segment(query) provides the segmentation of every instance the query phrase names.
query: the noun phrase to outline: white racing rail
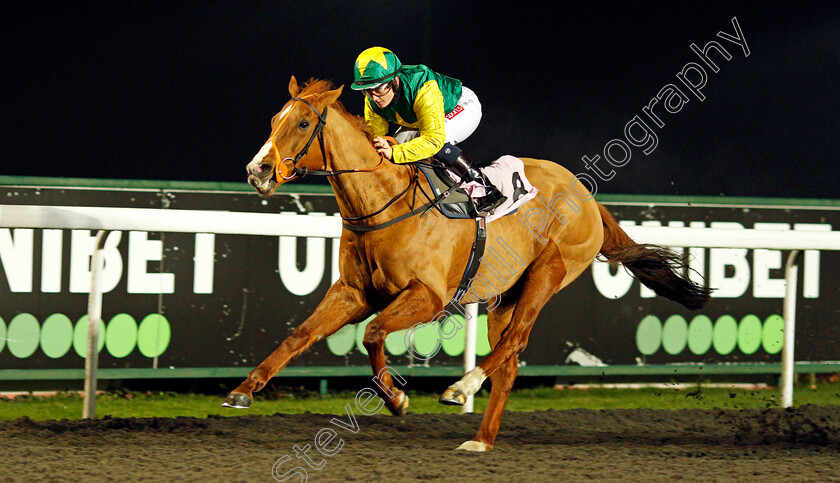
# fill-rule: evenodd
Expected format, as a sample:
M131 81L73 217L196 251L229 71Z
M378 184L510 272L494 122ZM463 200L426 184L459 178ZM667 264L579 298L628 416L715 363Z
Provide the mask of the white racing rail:
M99 273L102 269L101 249L108 231L146 231L339 238L341 233L341 220L336 217L322 217L288 214L269 214L198 210L46 206L0 205L0 228L79 229L99 231L97 248L92 257L92 277L88 308L88 340L86 364L84 418L93 418L95 414L95 399L98 337L102 298ZM650 227L641 226L622 226L636 242L675 247L768 249L791 250L785 269L786 291L783 309L784 325L784 338L782 354L782 407L791 407L793 402L794 351L796 288L798 271L796 260L801 250L840 250L840 232L779 231L744 229ZM475 366L475 329L476 315L467 320L464 368L467 372ZM464 407L464 412L472 412L472 396ZM475 314L475 306L467 308Z
M790 408L793 404L795 317L798 271L797 261L801 250L840 250L840 233L836 232L763 230L743 229L695 228L626 226L622 228L638 243L645 243L676 247L709 248L737 248L791 250L786 263L785 272L785 296L783 304L783 315L784 319L781 378L782 393L781 400L783 408Z

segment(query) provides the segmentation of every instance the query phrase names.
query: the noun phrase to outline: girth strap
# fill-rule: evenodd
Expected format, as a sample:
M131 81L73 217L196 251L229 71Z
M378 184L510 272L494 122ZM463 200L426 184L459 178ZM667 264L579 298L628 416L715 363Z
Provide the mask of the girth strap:
M467 292L470 284L477 272L485 249L486 241L486 225L484 217L476 217L476 237L473 244L469 260L465 272L453 298L450 303L455 303L459 302Z
M476 225L476 234L475 238L464 274L453 298L449 303L457 303L467 292L471 282L477 272L481 262L485 248L486 242L486 221L484 217L478 217L475 219ZM383 223L370 226L366 226L343 224L343 228L355 232L369 232L379 230L395 224L405 220L432 207L433 203L429 202L398 217Z

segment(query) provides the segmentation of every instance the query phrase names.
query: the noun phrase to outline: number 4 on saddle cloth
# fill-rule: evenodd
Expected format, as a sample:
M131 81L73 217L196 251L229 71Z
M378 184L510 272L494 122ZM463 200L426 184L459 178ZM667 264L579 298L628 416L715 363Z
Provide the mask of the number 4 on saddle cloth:
M481 183L475 182L459 185L460 178L441 165L420 163L419 169L426 177L432 187L435 199L443 196L438 205L441 213L449 218L462 219L470 218L475 220L478 216L471 198L479 198L485 195L485 188ZM492 184L500 190L507 200L494 210L493 214L487 215L485 221L487 223L516 211L518 207L535 197L538 191L528 180L524 172L524 164L520 159L509 155L505 155L480 169Z
M515 212L522 205L536 196L539 191L528 180L524 172L524 163L518 158L506 155L494 161L490 165L480 168L489 181L498 188L507 199L486 217L478 215L471 197L481 197L485 195L483 185L475 181L459 186L459 177L441 165L420 163L417 165L431 185L438 210L449 218L462 219L476 219L476 238L465 271L455 295L450 303L458 303L467 292L470 283L477 272L484 251L486 239L486 223Z

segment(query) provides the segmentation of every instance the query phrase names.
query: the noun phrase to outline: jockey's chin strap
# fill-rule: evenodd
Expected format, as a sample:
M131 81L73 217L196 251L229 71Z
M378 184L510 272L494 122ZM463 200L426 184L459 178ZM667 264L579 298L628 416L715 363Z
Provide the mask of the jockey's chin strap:
M323 112L319 113L317 109L310 102L305 99L293 96L292 100L296 102L301 101L314 111L318 117L319 121L307 142L298 154L293 158L289 157L280 159L279 152L275 140L276 134L285 119L281 120L278 126L272 134L270 141L276 158L281 160L276 163L275 172L276 180L279 184L282 179L287 181L297 177L305 177L306 175L327 176L333 176L346 173L359 172L368 172L373 171L381 167L384 161L384 156L381 156L379 164L371 168L360 168L341 170L327 170L327 160L325 148L324 135L328 106L325 106ZM317 136L323 159L323 170L310 170L309 168L297 166L301 159L307 154L310 147ZM293 168L288 175L284 174L284 162L291 159Z

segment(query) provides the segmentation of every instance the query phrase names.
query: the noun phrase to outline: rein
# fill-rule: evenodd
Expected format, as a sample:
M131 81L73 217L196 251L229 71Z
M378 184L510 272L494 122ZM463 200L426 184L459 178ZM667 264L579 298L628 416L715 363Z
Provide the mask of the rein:
M321 113L305 98L294 97L291 99L296 102L301 101L314 111L318 117L319 121L308 141L294 158L289 157L281 158L275 140L276 135L281 127L292 111L291 106L289 111L279 123L277 127L272 133L270 140L276 158L281 160L276 164L275 170L276 182L281 183L280 178L287 181L297 177L303 177L307 175L324 176L334 176L347 173L360 172L370 172L382 167L384 160L384 156L380 156L380 162L372 168L359 168L344 170L327 170L327 162L324 138L324 130L326 123L327 105ZM298 163L305 156L316 137L318 138L323 160L323 170L311 170L305 167L299 167ZM293 167L288 177L283 173L285 160L291 160Z
M280 129L288 118L292 111L292 105L273 131L269 140L276 158L281 160L275 165L275 178L278 183L282 183L281 178L286 181L290 180L296 177L303 177L307 175L324 176L335 176L348 173L371 172L381 168L386 158L380 152L380 161L376 166L365 168L358 168L342 170L327 170L327 161L324 138L324 129L326 125L327 105L321 113L308 101L300 96L291 98L295 103L302 102L315 112L318 117L319 121L307 142L294 158L286 157L281 159L275 139ZM342 226L350 231L363 232L375 231L392 225L418 214L427 212L435 204L431 199L430 202L418 208L414 208L414 201L410 211L396 218L376 225L364 226L346 224ZM414 172L408 186L389 201L381 208L373 213L357 217L346 217L342 216L342 220L348 222L365 220L382 213L410 190L414 186L416 199L416 190L419 186L419 170L415 167ZM323 170L311 170L305 167L299 167L298 163L305 156L317 136L323 159ZM292 170L285 173L285 160L292 160ZM428 200L428 195L420 188Z
M366 226L360 225L343 224L343 228L356 232L366 232L375 231L386 228L418 214L422 217L433 208L437 208L442 213L441 209L439 205L440 201L448 195L448 191L440 196L433 199L429 196L419 183L419 170L416 165L412 165L413 171L413 175L406 189L399 193L381 208L372 214L351 218L341 217L345 221L358 221L372 217L381 213L404 195L414 186L414 198L411 204L412 209L408 212L393 219L379 224ZM428 202L419 207L415 208L416 192L419 189Z

